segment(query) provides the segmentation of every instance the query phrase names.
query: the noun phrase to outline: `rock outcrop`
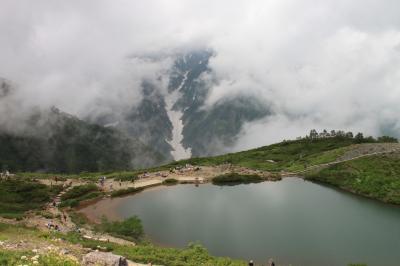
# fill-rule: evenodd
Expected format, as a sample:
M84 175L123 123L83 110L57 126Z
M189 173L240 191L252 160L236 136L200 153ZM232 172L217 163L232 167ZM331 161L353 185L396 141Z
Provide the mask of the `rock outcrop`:
M128 266L128 263L125 257L106 252L92 252L87 254L83 257L83 260L82 264L86 266Z

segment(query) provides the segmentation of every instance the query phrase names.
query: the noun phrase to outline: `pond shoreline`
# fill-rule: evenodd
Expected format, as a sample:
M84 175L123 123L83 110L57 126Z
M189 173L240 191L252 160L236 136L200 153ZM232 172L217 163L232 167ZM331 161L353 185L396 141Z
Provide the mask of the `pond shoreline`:
M233 256L236 244L229 248L223 249L220 243L214 246L213 242L223 239L231 239L233 243L241 243L237 240L241 239L248 242L245 238L252 234L250 232L244 233L250 229L244 225L249 223L244 220L250 215L254 210L258 214L256 206L264 208L273 208L266 212L273 216L278 215L284 215L276 220L274 218L261 216L253 221L259 223L271 222L269 228L282 228L278 230L267 230L266 235L262 239L270 237L273 243L268 248L268 242L264 243L264 241L258 245L265 246L270 253L265 256L271 256L282 262L292 261L296 261L296 257L293 257L294 252L295 243L293 245L288 242L283 247L280 242L274 242L284 235L290 235L294 242L296 242L296 238L306 240L309 234L312 240L313 237L322 236L319 241L321 242L328 233L332 230L341 230L347 227L346 231L350 228L355 228L350 224L359 224L358 220L359 215L355 214L360 210L357 208L362 207L364 215L373 215L376 219L380 221L385 217L389 218L391 215L375 216L374 212L385 214L385 212L399 213L396 209L392 210L390 205L378 201L363 197L359 197L355 194L333 186L311 181L300 177L289 176L283 178L284 182L264 182L255 184L238 186L238 189L228 186L224 186L219 189L218 186L206 183L204 187L200 185L200 190L195 189L193 185L181 186L158 186L151 189L147 189L135 196L129 195L125 197L112 198L106 199L111 202L112 206L108 202L104 202L104 209L116 210L115 206L119 204L123 204L121 211L126 218L130 214L129 210L137 210L131 213L143 218L144 225L148 226L146 230L146 239L150 241L153 245L161 247L170 247L181 248L185 245L181 242L174 240L174 236L177 239L183 238L187 240L196 239L203 245L209 249L211 254L218 256L226 256L245 259L249 257L254 258L251 254L253 248L257 248L257 245L251 245L252 241L245 245L247 251L243 250L236 256ZM203 206L199 211L202 215L206 215L207 219L205 220L208 228L213 231L213 222L230 217L231 220L235 217L243 222L240 227L237 223L235 226L235 220L225 226L232 229L226 229L229 234L224 234L218 238L213 237L214 234L204 233L204 228L199 230L200 236L188 228L192 228L196 232L192 226L204 226L201 223L197 225L184 217L186 216L191 217L192 210L187 213L188 209L184 210L185 216L178 216L170 214L170 216L165 216L167 212L162 211L167 209L167 206L171 206L171 213L175 212L187 204L185 199L188 199L189 208L195 206ZM228 198L242 200L246 201L249 196L253 199L255 209L251 208L241 208L245 211L240 214L238 212L233 216L226 216L226 211L234 209L238 207L233 206L229 206L224 207L227 202L233 202ZM308 219L315 221L322 226L331 229L318 232L308 231ZM349 236L351 248L357 248L358 241L348 232L345 236ZM376 232L383 231L377 227L373 227L376 231L371 239L379 239L378 244L382 239ZM368 222L364 222L361 228L365 228L365 231L373 232ZM292 199L291 203L286 202L282 209L277 207L281 205L281 200L288 198ZM184 197L180 196L174 200L176 193L180 194L180 191L191 191ZM286 230L279 226L284 216L285 218L285 223L289 231L285 234ZM321 211L328 214L322 216L312 211L315 207ZM234 191L246 191L246 193L232 198ZM293 226L300 226L303 230L291 232ZM375 245L366 243L364 248L360 248L360 250L365 250ZM161 201L162 207L160 213L155 209ZM263 199L259 197L270 200L264 200L255 204L254 199ZM152 212L159 216L155 217L146 215L146 213ZM339 225L332 227L332 219L337 221ZM180 230L187 233L177 236L177 230ZM171 225L178 223L179 224L178 228L171 229ZM370 259L373 261L375 260L363 253L366 257L365 263ZM313 252L306 251L311 253L303 258L312 258ZM298 221L292 225L289 221L297 218ZM340 250L343 257L348 253L344 250ZM334 213L330 214L332 210L329 205L335 206ZM207 211L210 215L203 213L204 209L211 209L211 211ZM346 262L357 261L357 257L348 260ZM346 202L350 202L350 207L344 208ZM279 253L283 250L289 254L287 258L285 254ZM393 237L385 236L389 241L393 241ZM341 214L343 206L347 215ZM312 208L304 209L303 206L315 206ZM233 228L241 228L244 230L238 230L231 231ZM202 200L198 202L199 195L203 195ZM336 237L335 241L340 242L341 237ZM313 241L304 244L313 246ZM219 204L215 201L217 198L222 200ZM288 190L281 190L289 184ZM170 236L169 230L173 230L174 234ZM326 250L329 250L331 244L327 244ZM348 221L344 221L341 217L347 217ZM259 236L255 236L254 241L258 241ZM288 207L292 211L283 211ZM170 188L172 191L166 191L165 188ZM339 202L329 199L339 199ZM391 255L391 259L398 257ZM244 206L253 206L246 203ZM221 232L225 230L224 228L219 228L223 230L217 232ZM180 217L177 221L174 217ZM252 224L253 219L248 221ZM160 223L164 226L154 224ZM152 194L146 195L149 191ZM145 210L150 206L150 210ZM307 214L303 216L305 210ZM198 190L198 193L192 193ZM130 202L124 202L130 199ZM195 220L199 220L198 216ZM312 263L308 265L316 265ZM392 218L391 223L394 223ZM237 238L234 237L237 233ZM227 197L228 194L232 196ZM319 217L318 220L314 218ZM308 233L303 234L304 231ZM310 194L306 192L312 192ZM160 218L166 217L166 219ZM369 239L369 237L363 237ZM364 198L368 201L363 200ZM279 205L274 205L276 203ZM374 243L374 241L369 242Z
M153 178L148 180L143 180L141 185L134 187L142 190L131 192L114 197L111 197L110 195L81 202L79 206L74 209L76 211L82 214L92 223L97 224L101 222L101 219L98 214L94 213L91 207L95 206L95 210L97 208L100 202L107 202L105 206L99 209L102 210L101 214L112 220L121 220L122 218L118 216L112 208L109 208L115 206L116 202L121 202L125 198L132 196L132 195L154 190L155 189L161 189L173 186L187 184L193 184L197 186L203 184L207 184L212 183L212 178L202 178L199 182L199 179L192 177L192 179L185 178L184 180L177 180L178 182L174 184L165 184L162 180ZM343 192L359 197L383 204L400 208L400 205L384 201L384 200L359 193L346 187L341 187L331 183L318 180L310 179L305 176L297 175L290 173L286 173L284 175L269 177L264 176L264 180L260 182L276 182L286 178L298 178L320 185L328 187L337 191ZM240 183L230 183L228 182L223 184L212 184L218 186L230 186L240 184L246 184L246 182ZM107 213L106 209L110 210ZM110 206L107 209L106 206Z
M349 188L338 186L337 185L319 180L309 179L305 177L301 176L297 177L300 178L306 181L310 182L327 187L335 190L341 192L347 193L351 195L382 204L387 206L391 206L400 208L400 204L391 203L375 197L364 194L359 193L356 191Z
M156 176L141 179L133 183L121 182L117 182L115 179L107 180L104 186L105 187L107 195L102 197L83 201L74 210L86 216L89 221L96 224L100 223L102 214L111 219L117 219L117 215L110 209L110 215L105 211L105 206L98 206L100 202L104 202L105 201L111 203L132 195L148 191L153 188L158 188L169 187L181 184L192 184L197 185L212 183L214 178L232 174L233 173L244 176L244 177L249 176L249 178L256 175L264 182L271 181L275 182L280 180L283 178L282 174L273 174L269 172L255 170L244 168L234 168L234 169L222 167L201 167L199 171L191 171L181 175L175 174L166 178L161 178L160 176L165 175L165 172L154 173ZM221 184L214 184L220 186L228 186L235 185L237 182L230 182L229 181ZM95 212L90 208L94 206L95 208L99 207L102 211L100 217L98 213ZM118 187L119 184L119 189L113 190L106 190L110 187ZM112 193L117 193L123 192L114 197ZM177 182L167 183L168 180L176 181ZM254 182L250 180L250 183L256 183L260 181Z

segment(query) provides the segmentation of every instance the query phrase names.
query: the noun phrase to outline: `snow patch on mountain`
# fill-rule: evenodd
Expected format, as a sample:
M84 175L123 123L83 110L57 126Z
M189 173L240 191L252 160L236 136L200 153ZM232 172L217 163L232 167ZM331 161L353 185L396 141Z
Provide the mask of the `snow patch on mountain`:
M179 110L174 110L174 106L176 102L177 102L181 95L180 91L186 82L189 71L187 71L184 75L183 79L178 88L177 88L168 94L165 99L167 112L169 118L171 122L173 127L172 132L172 136L171 140L166 140L172 147L171 154L175 160L187 159L191 157L191 148L184 148L182 144L183 137L183 129L184 127L182 119L183 115L183 112Z

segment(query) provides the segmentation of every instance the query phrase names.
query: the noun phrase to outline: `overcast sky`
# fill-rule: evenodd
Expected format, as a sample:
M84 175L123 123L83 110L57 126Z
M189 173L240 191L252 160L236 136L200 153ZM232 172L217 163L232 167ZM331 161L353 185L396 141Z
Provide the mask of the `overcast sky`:
M72 0L1 0L0 8L0 76L12 81L20 87L16 96L25 105L38 104L42 106L55 105L68 112L79 115L88 110L133 104L140 100L139 85L142 78L155 79L166 72L171 63L170 58L155 62L134 57L152 55L168 55L184 50L203 48L213 49L216 55L209 64L219 83L212 88L207 103L207 107L228 95L245 92L255 94L273 108L275 115L247 126L237 148L246 148L304 134L311 128L346 129L377 135L385 132L400 135L400 2L396 0L234 0L88 0L84 1Z

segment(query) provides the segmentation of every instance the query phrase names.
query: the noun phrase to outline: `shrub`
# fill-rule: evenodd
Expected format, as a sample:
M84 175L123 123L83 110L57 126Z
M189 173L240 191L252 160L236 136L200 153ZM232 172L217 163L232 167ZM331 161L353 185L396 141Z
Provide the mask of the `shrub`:
M112 222L108 221L106 217L102 217L102 223L98 226L98 230L106 232L117 237L123 238L129 240L137 240L141 239L144 233L141 221L137 216L133 216L123 221L116 221Z
M171 178L167 178L169 179L165 179L163 182L163 184L168 185L173 185L178 184L179 181L177 179Z
M86 216L82 213L80 213L76 212L72 210L68 212L69 216L74 224L79 226L82 227L90 223L90 222Z
M97 186L94 184L85 184L87 185L76 186L71 189L64 194L61 198L62 200L66 200L71 199L78 198L87 194L90 192L97 191L99 190Z
M95 184L86 184L88 185L77 186L68 191L61 197L62 201L59 206L62 207L77 207L81 201L85 200L92 199L102 196L103 194Z
M40 211L36 213L38 214L37 215L43 216L44 218L49 219L53 219L54 217L54 216L51 212L47 211Z
M215 184L219 185L228 184L255 183L261 182L265 179L264 178L258 175L243 175L236 173L228 173L230 174L226 174L218 176L212 179L212 183Z
M130 187L130 188L113 191L111 194L111 197L117 197L129 194L132 194L137 193L143 190L143 188L138 188Z

